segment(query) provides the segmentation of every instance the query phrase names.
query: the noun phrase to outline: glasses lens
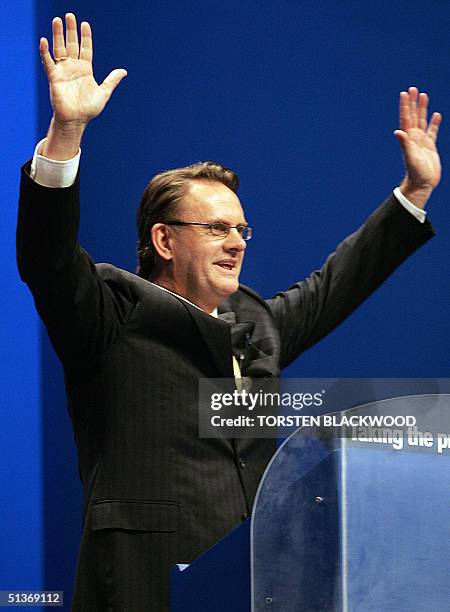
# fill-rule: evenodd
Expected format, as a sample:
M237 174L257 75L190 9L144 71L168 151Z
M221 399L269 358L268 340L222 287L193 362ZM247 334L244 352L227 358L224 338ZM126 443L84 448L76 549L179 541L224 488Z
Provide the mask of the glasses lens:
M230 232L230 226L223 222L218 222L210 224L210 232L215 236L226 237ZM239 225L236 228L242 238L247 241L252 237L252 230L249 226Z
M251 239L252 235L252 228L251 228L247 226L243 226L242 229L243 230L239 230L242 237L245 241L247 241Z
M212 234L216 236L220 236L224 237L228 235L230 229L228 225L224 223L220 222L218 222L210 225L210 229Z

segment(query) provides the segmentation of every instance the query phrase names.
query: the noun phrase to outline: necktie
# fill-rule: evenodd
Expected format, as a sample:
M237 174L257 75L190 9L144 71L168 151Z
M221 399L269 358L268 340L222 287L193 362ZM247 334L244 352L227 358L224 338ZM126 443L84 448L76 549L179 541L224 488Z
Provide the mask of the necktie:
M233 371L237 389L240 391L242 390L242 379L241 370L238 361L234 355L232 355L232 359ZM236 316L234 312L230 311L231 312L227 312L218 314L218 318L228 323L232 329L236 322Z
M233 354L232 358L233 366L234 377L236 382L236 386L238 390L238 391L242 391L242 379L241 370L238 362L235 356Z

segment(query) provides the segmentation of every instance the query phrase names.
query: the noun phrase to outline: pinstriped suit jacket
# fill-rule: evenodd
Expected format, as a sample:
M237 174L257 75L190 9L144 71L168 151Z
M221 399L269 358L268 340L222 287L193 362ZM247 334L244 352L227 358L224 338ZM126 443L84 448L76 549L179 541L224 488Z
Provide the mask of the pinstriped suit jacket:
M68 405L75 433L84 493L84 522L73 605L74 610L164 611L168 609L170 567L176 563L190 562L249 515L261 475L275 447L271 440L198 439L198 378L233 377L231 351L243 351L240 334L231 334L229 325L204 313L141 278L107 264L95 266L77 242L79 208L78 183L68 189L49 189L36 185L23 170L17 246L20 274L32 290L37 308L65 370ZM358 306L409 255L434 234L428 222L420 224L391 196L356 233L347 238L319 271L266 302L245 286L221 305L219 312L234 311L237 323L250 332L252 342L245 344L244 376L278 377L280 370L336 326Z

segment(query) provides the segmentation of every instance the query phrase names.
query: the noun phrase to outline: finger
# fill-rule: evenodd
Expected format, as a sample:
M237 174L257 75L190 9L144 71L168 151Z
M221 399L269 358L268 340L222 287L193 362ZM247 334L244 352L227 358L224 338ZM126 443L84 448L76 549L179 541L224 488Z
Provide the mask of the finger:
M67 13L65 17L66 25L66 46L67 56L74 59L78 59L79 51L79 47L78 38L76 16L72 13Z
M401 130L396 130L395 129L394 134L398 140L403 150L405 150L406 147L409 141L409 139L408 135L405 131Z
M53 61L49 52L49 44L47 38L41 38L40 41L39 47L41 59L44 69L48 77L50 72L54 67L55 65Z
M408 91L409 93L409 100L410 116L411 128L417 128L419 124L418 119L417 105L418 91L417 87L410 87Z
M92 34L90 24L87 22L81 22L81 37L80 58L87 61L92 62L93 55L93 51Z
M67 56L63 32L63 26L62 21L59 17L55 17L52 22L53 42L53 55L55 59Z
M410 115L410 111L409 94L405 91L400 92L399 109L399 119L400 129L405 131L409 130L411 126Z
M427 132L427 133L431 139L435 142L437 139L439 128L442 121L442 115L439 113L435 112L432 116L430 122Z
M101 86L106 93L108 100L114 90L125 76L127 76L127 71L123 69L115 69L106 77Z
M427 119L428 99L428 95L425 93L420 93L419 97L418 108L418 112L419 128L425 131L427 130Z

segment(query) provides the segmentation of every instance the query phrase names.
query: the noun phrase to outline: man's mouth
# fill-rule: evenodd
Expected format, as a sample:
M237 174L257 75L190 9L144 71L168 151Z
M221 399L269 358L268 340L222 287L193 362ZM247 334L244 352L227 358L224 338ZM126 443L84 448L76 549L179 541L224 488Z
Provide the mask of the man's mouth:
M236 267L236 262L232 260L223 260L215 263L217 265L223 269L229 271L233 271Z

